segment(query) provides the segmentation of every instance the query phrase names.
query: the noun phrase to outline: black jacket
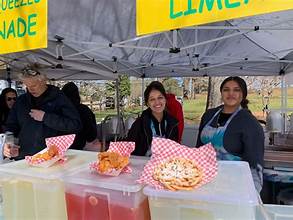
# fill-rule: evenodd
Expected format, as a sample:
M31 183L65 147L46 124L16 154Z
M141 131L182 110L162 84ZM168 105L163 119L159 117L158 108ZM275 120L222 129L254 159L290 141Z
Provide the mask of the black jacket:
M81 120L82 126L82 127L78 133L77 133L73 143L70 147L71 149L75 149L82 150L87 142L91 142L95 140L97 136L97 128L95 116L94 114L89 107L85 105L80 103L80 97L78 88L73 82L69 82L63 86L62 90L67 97L72 103L76 108L79 114Z
M226 151L234 155L241 157L243 161L247 161L253 169L259 164L263 166L264 150L264 134L263 130L261 126L255 117L246 109L241 109L237 114L231 121L228 126L225 132L223 141L224 147ZM218 110L223 106L219 106L219 107L207 110L202 117L201 122L199 127L199 131L197 141L197 147L203 145L200 136L203 128L210 120ZM217 126L217 116L211 124L212 128Z
M73 143L70 147L71 149L75 149L82 150L86 144L86 142L91 142L95 140L97 136L97 128L95 116L94 114L89 107L83 104L78 104L77 109L79 113L82 125L82 129L77 133Z
M9 112L9 111L8 107L4 106L6 107L2 106L0 109L0 133L3 133L4 131L5 123L7 119Z
M11 110L6 123L6 130L13 132L15 136L19 138L20 154L16 159L21 159L28 155L32 155L45 148L45 138L78 132L81 126L80 118L77 111L72 104L58 88L48 84L48 88L37 100L28 92L20 96ZM37 121L30 117L29 113L31 109L36 109L44 111L45 114L42 122Z
M9 114L10 109L8 107L6 103L5 96L6 95L2 93L0 96L0 133L3 133L4 131L5 124Z
M134 141L135 143L135 149L133 153L131 154L141 156L145 156L146 153L151 145L152 139L152 133L150 125L151 125L151 120L153 120L156 129L157 131L158 124L157 120L153 117L150 109L148 108L142 112L142 115L138 118L136 120L131 127L128 133L127 141ZM178 141L178 121L167 113L168 112L164 112L164 116L161 125L165 120L166 122L166 128L164 132L166 138L176 141Z

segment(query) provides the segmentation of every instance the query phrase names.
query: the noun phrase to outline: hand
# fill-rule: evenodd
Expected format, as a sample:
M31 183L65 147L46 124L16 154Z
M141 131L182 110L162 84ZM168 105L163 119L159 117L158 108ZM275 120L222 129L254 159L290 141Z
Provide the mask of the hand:
M41 110L31 109L30 113L29 114L34 120L39 121L43 121L43 119L45 112Z
M20 156L19 155L19 146L17 145L13 145L6 143L5 142L3 150L3 154L4 156L9 158L14 157Z

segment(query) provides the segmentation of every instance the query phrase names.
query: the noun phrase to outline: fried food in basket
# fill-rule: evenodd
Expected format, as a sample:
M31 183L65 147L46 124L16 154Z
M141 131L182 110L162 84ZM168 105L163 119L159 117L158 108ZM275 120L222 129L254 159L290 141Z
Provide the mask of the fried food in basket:
M32 159L34 161L41 159L44 159L45 161L49 160L58 155L58 149L56 145L51 145L48 149L48 150L43 153L39 153L33 156Z
M168 189L173 191L178 190L192 190L195 186L201 182L203 174L202 175L202 170L192 161L188 159L182 158L177 157L169 160L163 163L162 163L156 167L153 174L153 178L161 183Z
M119 153L113 152L102 152L98 154L98 168L99 172L104 173L105 173L112 170L112 169L119 170L124 168L129 162L129 158L125 156L121 156Z

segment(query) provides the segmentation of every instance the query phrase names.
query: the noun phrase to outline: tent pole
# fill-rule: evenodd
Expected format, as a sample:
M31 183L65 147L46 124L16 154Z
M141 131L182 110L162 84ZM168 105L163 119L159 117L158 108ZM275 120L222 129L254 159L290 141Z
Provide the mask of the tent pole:
M172 35L173 33L173 37L172 46L174 48L178 48L177 36L178 32L177 30L173 30Z
M133 38L126 40L114 43L117 44L123 44L135 41L141 40L146 38L153 37L157 35L161 35L159 34L164 33L166 32L158 32L160 33L156 33L142 36Z
M143 67L142 71L143 73L143 77L141 78L142 82L141 80L142 86L141 95L142 99L140 100L142 100L141 111L143 111L144 107L144 101L145 103L144 97L145 83L145 78L144 73L145 75L145 70Z
M120 64L124 66L128 68L118 70L121 72L126 72L132 70L134 70L135 71L135 70L140 69L144 67L149 67L146 65L134 67L130 67L122 63ZM136 71L139 75L140 74L142 74L138 71Z
M288 131L287 130L287 121L288 109L288 105L287 101L288 97L288 92L287 94L288 90L288 87L286 82L285 77L283 74L282 77L284 81L284 88L285 86L284 91L284 105L286 110L284 114L285 119L284 128L284 132Z
M123 41L115 42L115 44L124 44L130 42L141 40L146 38L153 37L159 35L163 33L166 33L164 32L157 32L159 33L155 33L141 36L133 38L128 39ZM88 41L80 41L70 40L66 40L67 43L79 44L92 45L100 45L104 47L105 46L107 45L104 44L100 44L96 42Z
M11 70L9 66L8 65L6 69L7 73L7 78L6 78L8 85L9 88L11 88L12 84L11 78L11 74L10 70Z
M269 58L265 59L261 57L260 58L256 57L226 57L220 56L200 55L200 57L211 58L217 58L229 60L238 60L238 62L244 62L242 61L250 62L268 62L285 63L293 63L293 61L291 60L270 59Z
M248 30L255 31L256 29L256 27L259 29L257 30L282 30L286 31L288 30L292 30L292 28L284 27L270 27L253 26L218 26L194 26L196 27L192 27L182 28L182 30L186 29L193 30ZM283 22L285 22L284 20Z
M168 34L168 32L164 32L164 35L168 42L172 45L172 41Z
M169 48L165 48L151 47L146 47L138 46L128 45L112 44L112 47L115 48L115 47L118 48L124 48L135 49L150 50L156 51L169 52L170 49Z
M117 114L117 124L115 134L115 141L117 140L118 132L120 133L122 131L121 127L122 129L121 123L122 117L121 119L120 103L120 92L119 88L120 82L119 76L115 81L116 98L116 102Z
M247 34L252 31L248 31L246 32L239 32L228 35L227 35L220 37L205 41L193 44L194 45L185 46L187 47L182 47L181 50L184 50L199 46L211 43L222 40L237 36Z
M285 84L284 77L282 74L281 79L281 108L283 112L285 108Z
M287 112L286 113L287 109L287 93L286 89L287 91L285 80L285 78L283 74L281 77L281 111L283 118L284 121L282 131L282 133L283 135L286 131L286 127L287 125L286 120L287 116L286 118Z

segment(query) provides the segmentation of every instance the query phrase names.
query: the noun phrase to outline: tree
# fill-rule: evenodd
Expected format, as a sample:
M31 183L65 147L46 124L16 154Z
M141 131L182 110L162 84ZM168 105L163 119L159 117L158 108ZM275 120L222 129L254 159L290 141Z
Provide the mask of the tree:
M73 82L76 84L79 89L79 92L82 104L83 103L89 105L89 107L93 110L95 110L95 106L98 105L100 110L102 109L103 99L104 94L105 94L104 88L102 85L104 84L97 81L87 81L79 80L75 80L71 82ZM61 88L69 81L54 81L55 86L57 86L60 88ZM90 104L88 103L89 101L90 103Z
M222 77L209 77L208 88L208 92L206 105L206 109L213 108L221 104L222 100L221 101L220 85L222 82L224 78Z
M119 75L118 79L118 89L120 97L120 101L121 101L126 98L130 96L131 92L130 87L130 80L128 76L126 75ZM116 79L115 81L111 81L106 83L106 96L116 97Z
M191 94L190 96L191 92L189 86L192 79L191 77L186 78L186 76L183 80L183 97L188 99L191 98Z
M245 78L248 88L248 89L257 91L258 96L260 96L262 101L263 109L262 108L263 114L263 116L265 116L265 112L270 108L270 101L272 97L274 88L278 87L280 85L281 81L280 77L278 76L272 76L270 77L259 76L255 77L247 77Z
M119 88L120 90L120 94L121 98L125 98L130 96L131 92L130 85L130 80L128 76L126 75L121 75L123 76L119 76L119 80L120 84Z
M209 91L208 90L208 79L209 81L208 77L193 77L192 80L192 84L193 90L192 88L193 93L193 97L195 98L195 94L199 94L205 92Z
M105 87L106 91L105 89L106 96L110 96L113 97L117 94L115 94L116 88L116 81L108 81L107 83L106 81Z
M177 79L169 77L168 78L164 78L162 81L162 85L163 84L165 89L167 93L171 93L176 95L177 96L181 96L182 94L182 90Z
M85 97L85 100L96 101L101 101L102 97L102 95L104 92L100 85L99 84L93 81L82 81L80 82L79 91L82 98Z
M196 98L196 94L198 94L209 91L208 90L208 78L206 77L191 77L187 78L184 78L183 83L183 90L185 95L184 96L189 98L194 99Z

